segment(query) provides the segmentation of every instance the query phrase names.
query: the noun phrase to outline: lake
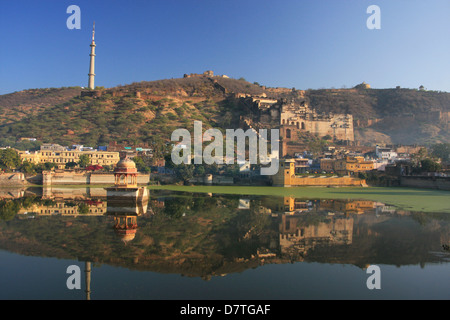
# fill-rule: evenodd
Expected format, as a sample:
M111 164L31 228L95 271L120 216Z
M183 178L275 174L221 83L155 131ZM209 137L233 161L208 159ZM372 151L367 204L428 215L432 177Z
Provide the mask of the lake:
M209 187L160 186L150 187L150 198L140 203L117 201L107 196L103 188L88 187L35 187L26 188L0 188L0 299L45 299L80 300L85 299L222 300L423 299L450 300L450 252L446 246L450 244L450 192L399 188L337 188Z

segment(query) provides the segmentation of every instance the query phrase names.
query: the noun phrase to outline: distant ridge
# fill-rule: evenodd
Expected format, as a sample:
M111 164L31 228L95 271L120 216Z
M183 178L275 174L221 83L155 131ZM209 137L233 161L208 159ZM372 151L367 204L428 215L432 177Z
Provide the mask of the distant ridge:
M235 79L224 76L216 76L209 74L186 75L181 78L138 82L106 89L100 88L100 97L92 97L80 96L84 89L77 87L34 89L25 90L0 96L0 144L25 137L33 137L44 142L68 143L79 143L93 146L106 144L112 141L129 141L142 142L167 141L175 128L191 128L194 120L204 121L205 126L226 128L238 126L243 110L237 97L241 95L266 96L278 99L287 98L296 101L306 101L319 112L352 114L355 122L355 138L364 144L385 143L412 144L423 144L449 141L450 93L446 92L429 91L422 89L374 89L358 86L348 89L321 89L298 90L294 88L272 88L249 82L244 79Z

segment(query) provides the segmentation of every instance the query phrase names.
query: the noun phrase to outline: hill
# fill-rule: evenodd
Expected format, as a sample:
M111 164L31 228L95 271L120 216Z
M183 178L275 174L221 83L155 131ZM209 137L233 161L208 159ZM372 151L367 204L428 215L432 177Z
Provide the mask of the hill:
M322 112L345 113L352 114L355 120L355 139L365 142L379 142L406 144L423 144L449 141L450 93L411 89L341 89L339 90L307 90L306 95L312 105L317 107L317 110Z
M92 146L105 145L112 141L157 145L170 140L171 133L178 128L193 129L193 120L199 120L203 122L204 127L235 128L239 126L239 120L245 111L240 100L236 98L235 93L278 98L288 98L297 101L308 101L309 105L319 112L348 113L353 114L355 129L355 137L364 144L377 143L423 144L449 141L450 93L410 89L339 89L301 90L282 88L268 88L255 83L250 83L243 79L233 79L223 76L192 75L182 78L139 82L113 88L100 90L100 96L83 96L81 88L76 87L66 88L32 89L0 96L0 145L11 144L23 137L32 137L44 142L51 142L65 145L80 144Z

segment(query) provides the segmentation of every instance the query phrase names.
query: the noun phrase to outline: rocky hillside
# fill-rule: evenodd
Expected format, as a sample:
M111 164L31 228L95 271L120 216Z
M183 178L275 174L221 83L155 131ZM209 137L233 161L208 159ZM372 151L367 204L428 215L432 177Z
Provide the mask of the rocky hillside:
M77 87L66 88L32 89L0 96L0 145L11 144L23 137L32 137L44 142L52 142L66 145L79 144L95 146L108 144L110 141L155 144L170 140L171 132L177 128L185 128L192 130L194 120L201 120L206 127L233 128L239 126L239 119L244 110L233 93L243 93L253 95L265 94L269 97L294 99L299 101L307 100L310 106L320 112L351 113L355 120L355 137L363 143L388 143L419 144L449 141L450 93L410 89L357 89L301 90L282 88L269 88L240 79L234 79L218 76L196 75L182 78L137 83L102 90L99 97L81 96L82 89Z
M442 142L444 143L450 140L449 122L450 118L450 93L410 89L343 89L339 90L310 90L306 92L306 96L309 100L312 106L316 106L317 111L339 113L351 113L355 120L355 139L365 142L377 143L422 144Z

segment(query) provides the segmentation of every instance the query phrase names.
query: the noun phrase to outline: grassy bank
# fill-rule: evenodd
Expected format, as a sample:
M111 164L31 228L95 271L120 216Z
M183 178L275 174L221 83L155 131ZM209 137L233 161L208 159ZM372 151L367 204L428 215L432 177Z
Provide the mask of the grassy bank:
M371 187L367 188L353 187L332 188L320 187L295 187L291 188L277 187L258 187L236 186L185 186L164 185L160 186L149 186L149 190L165 190L204 193L229 194L237 194L245 196L254 195L279 196L284 197L289 196L297 198L318 199L362 199L376 201L395 206L401 209L414 211L433 212L443 212L450 213L450 191L444 191L425 189L404 188L394 187Z

